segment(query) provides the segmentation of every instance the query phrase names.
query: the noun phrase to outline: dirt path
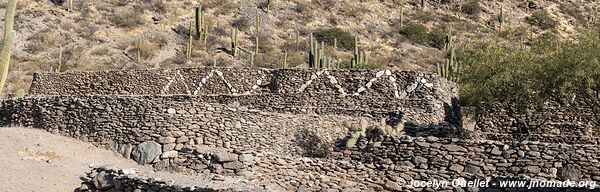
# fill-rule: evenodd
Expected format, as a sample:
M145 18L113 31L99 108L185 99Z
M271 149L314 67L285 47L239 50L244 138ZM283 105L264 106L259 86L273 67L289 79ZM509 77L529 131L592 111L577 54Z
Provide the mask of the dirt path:
M112 152L98 148L90 144L74 139L51 134L43 130L26 128L0 128L0 191L66 191L64 192L72 191L80 185L79 175L90 170L88 166L93 163L98 163L108 165L114 165L120 167L134 168L138 170L148 170L151 168L138 166L134 161L125 159L115 156Z

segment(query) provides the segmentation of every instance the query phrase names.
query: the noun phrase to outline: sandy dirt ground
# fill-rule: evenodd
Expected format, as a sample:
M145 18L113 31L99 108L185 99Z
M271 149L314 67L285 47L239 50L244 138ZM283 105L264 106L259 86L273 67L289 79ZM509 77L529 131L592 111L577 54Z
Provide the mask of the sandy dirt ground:
M90 170L89 164L96 163L126 168L134 168L137 170L149 170L149 167L142 167L138 165L133 161L118 157L111 152L94 146L76 139L51 134L43 130L27 128L0 128L0 191L13 192L28 192L32 191L57 192L69 192L80 186L79 175Z

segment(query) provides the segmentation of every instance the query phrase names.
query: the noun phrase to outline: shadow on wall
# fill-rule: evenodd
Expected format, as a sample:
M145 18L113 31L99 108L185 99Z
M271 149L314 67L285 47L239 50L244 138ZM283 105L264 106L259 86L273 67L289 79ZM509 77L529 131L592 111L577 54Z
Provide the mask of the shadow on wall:
M303 128L294 135L295 143L303 150L302 154L306 157L324 158L329 156L333 148L332 144L326 141L322 140L318 133L313 130L307 128Z

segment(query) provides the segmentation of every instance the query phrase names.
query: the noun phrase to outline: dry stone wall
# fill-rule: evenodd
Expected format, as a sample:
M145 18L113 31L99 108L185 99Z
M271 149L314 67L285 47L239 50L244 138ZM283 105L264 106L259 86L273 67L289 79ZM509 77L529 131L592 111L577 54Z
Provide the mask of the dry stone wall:
M156 169L191 173L214 174L226 177L242 177L245 181L257 183L266 191L395 191L434 190L401 186L412 180L494 179L513 178L552 180L587 180L600 181L600 166L597 149L598 139L589 134L588 126L578 126L561 132L573 137L561 136L553 131L565 120L580 125L576 119L566 116L557 117L555 122L527 136L514 132L513 120L503 118L501 109L490 114L501 114L494 116L478 116L471 127L463 129L457 125L459 117L456 85L431 74L405 71L379 70L311 70L291 69L183 68L185 69L95 72L52 74L36 74L31 89L32 97L0 101L0 126L30 126L76 138L109 148L124 157L133 159L139 163L153 165ZM372 125L384 117L390 125L405 121L404 135L397 137L372 136L359 140L356 148L344 149L343 143L349 132L343 122L356 122L359 116L365 117ZM92 191L100 187L93 181L99 173L106 177L116 178L132 191L171 190L171 185L150 180L130 179L119 172L106 169L95 169L83 186ZM470 131L483 135L479 140L466 140L462 138ZM215 188L196 188L209 191ZM443 190L457 190L445 186Z
M456 104L452 99L457 97L458 90L455 84L444 80L436 75L406 71L378 70L320 70L286 69L273 70L240 68L184 68L173 70L112 71L55 74L51 73L36 73L30 91L31 95L174 95L197 96L210 102L232 96L241 103L281 110L297 110L318 108L318 110L330 113L356 113L361 114L368 110L377 113L402 112L408 122L425 125L443 122L450 117L456 118ZM209 95L219 95L214 97Z
M177 150L182 157L186 151L195 151L195 144L201 144L210 147L221 147L243 151L249 149L261 150L266 149L282 154L303 154L302 149L295 142L303 131L312 131L325 141L333 143L336 139L344 137L347 130L341 125L342 121L352 119L348 116L324 115L291 115L280 113L270 113L233 104L227 105L216 103L207 103L184 99L180 100L176 98L166 99L147 99L131 97L109 96L94 96L82 97L57 96L55 97L27 98L2 104L0 113L4 119L2 126L31 126L41 128L52 132L77 138L99 145L109 145L115 142L119 144L127 144L132 146L125 146L127 151L131 151L132 147L148 141L153 141L159 144L147 143L148 149L159 148L163 151ZM190 155L189 161L193 161L193 155Z
M65 73L36 73L30 89L30 95L161 95L170 94L193 95L234 95L264 93L276 93L291 94L308 93L315 96L324 94L335 95L365 95L378 98L419 99L434 99L446 101L456 96L458 91L456 85L434 74L409 71L386 70L349 70L285 69L227 68L208 68L199 68L163 69L128 71L109 71Z
M218 161L235 162L237 158L242 162L235 175L214 177L215 182L227 180L232 177L242 177L245 183L251 183L261 188L252 191L420 191L453 191L467 189L474 191L498 188L497 181L508 179L555 181L600 181L599 165L597 161L598 155L593 145L573 145L532 142L514 142L508 143L493 141L482 141L402 136L403 137L387 137L370 140L364 139L360 141L357 148L349 150L339 148L328 156L323 158L305 157L276 156L254 151L238 155L234 153L228 154L219 154L215 161L218 167ZM408 185L411 181L450 181L457 180L472 181L476 179L490 180L488 187L474 188L449 186L441 186L440 188L412 187ZM520 188L513 188L512 191L527 191L532 189ZM96 185L88 178L86 187ZM574 191L585 191L593 188L582 188ZM140 182L140 180L121 180L127 182ZM194 188L183 189L182 191L193 191ZM174 185L163 185L165 189ZM96 169L96 172L105 171Z
M540 112L532 115L528 119L523 116L510 116L502 107L490 104L486 104L479 107L462 107L461 112L472 118L474 126L473 131L478 132L483 139L504 140L508 139L517 140L532 140L548 142L556 142L597 144L599 131L591 120L592 116L592 112L585 108L581 108L575 113L557 105L548 105L544 108L544 112ZM529 128L523 125L523 121L530 123ZM543 124L540 126L536 125Z

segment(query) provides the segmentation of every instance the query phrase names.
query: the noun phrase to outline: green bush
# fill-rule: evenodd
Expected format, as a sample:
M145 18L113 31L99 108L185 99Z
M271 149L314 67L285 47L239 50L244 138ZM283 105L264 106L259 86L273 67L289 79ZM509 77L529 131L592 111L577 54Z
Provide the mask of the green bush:
M461 12L468 15L476 15L482 12L482 8L477 1L469 1L471 2L467 2L461 5Z
M400 34L404 35L411 41L415 43L424 44L429 44L429 35L427 27L421 24L415 23L411 23L400 29Z
M411 23L400 30L400 34L405 35L411 42L420 44L424 45L428 45L439 49L443 49L445 44L446 39L447 31L446 29L442 27L433 29L434 30L429 31L425 25L419 24Z
M557 21L553 18L547 12L543 11L537 11L533 13L532 14L532 15L525 20L529 23L529 24L537 26L541 28L542 29L552 29L556 27L557 23Z
M594 115L590 120L600 127L600 31L594 31L584 35L575 41L558 46L555 38L550 35L542 35L528 48L515 44L502 41L498 38L462 46L458 52L458 62L464 66L459 83L461 87L461 100L463 105L479 106L483 103L493 103L498 104L504 108L508 114L519 120L521 127L532 128L543 125L547 118L530 117L532 111L543 114L543 107L548 101L561 103L561 107L572 109L574 114L580 113L582 109L592 111Z
M329 45L333 45L334 41L334 39L337 39L337 44L338 48L341 48L349 50L353 50L354 46L354 42L355 36L350 33L339 28L334 27L332 28L326 28L320 29L314 32L313 34L315 39L319 42L323 41L324 42Z

